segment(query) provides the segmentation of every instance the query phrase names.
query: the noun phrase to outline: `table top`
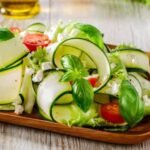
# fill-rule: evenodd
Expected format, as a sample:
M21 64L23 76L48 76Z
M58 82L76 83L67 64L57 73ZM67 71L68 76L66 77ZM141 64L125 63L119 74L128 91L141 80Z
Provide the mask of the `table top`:
M40 0L41 8L41 13L34 18L27 20L12 20L4 18L0 15L0 24L11 24L16 25L25 26L32 23L32 22L41 21L47 25L51 26L56 24L61 18L64 22L74 20L93 24L100 29L104 34L105 39L106 43L119 44L124 43L129 44L133 44L142 49L146 51L150 50L150 41L149 43L150 35L150 7L148 7L138 3L131 3L130 1L116 0ZM0 150L22 150L26 149L31 150L56 150L92 150L123 150L127 149L132 150L148 150L150 145L150 140L146 141L141 144L135 145L129 145L127 146L123 145L111 144L93 141L73 137L69 136L52 133L45 131L22 127L1 123L0 124Z

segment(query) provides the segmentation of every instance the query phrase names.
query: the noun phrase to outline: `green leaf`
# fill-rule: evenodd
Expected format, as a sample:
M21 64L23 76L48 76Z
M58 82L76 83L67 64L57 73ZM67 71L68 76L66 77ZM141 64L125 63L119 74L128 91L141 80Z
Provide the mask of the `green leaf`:
M0 41L5 41L10 39L14 37L14 35L11 31L6 28L0 28Z
M119 99L120 111L125 120L128 122L129 126L131 126L131 127L135 125L143 119L144 115L144 107L143 103L138 94L136 90L131 84L128 80L124 80L121 85Z
M76 78L76 76L75 76L73 71L67 71L62 77L60 80L62 82L74 81Z
M39 47L35 52L33 55L34 58L41 59L45 58L47 55L46 49L41 47Z
M93 102L94 96L93 88L92 87L90 83L86 80L82 78L80 79L75 80L72 87L73 97L78 106L85 112L87 112Z
M146 5L150 5L150 0L132 0L135 1L140 2L146 4Z
M129 44L120 44L122 45L118 45L115 49L112 50L126 49L131 49L129 48L133 49L131 48L136 48L136 46Z
M38 48L32 55L32 58L33 62L37 62L39 65L43 62L46 62L50 60L49 57L49 56L45 48L39 47Z
M66 68L67 70L70 69L72 70L79 69L77 70L84 69L84 67L79 58L73 55L66 55L61 58L61 63L65 70Z
M86 71L79 58L73 55L64 55L66 56L62 57L61 62L62 65L66 71L64 75L62 77L60 81L66 82L71 81L73 81L72 90L74 99L79 107L85 112L87 112L91 105L93 101L94 95L93 89L90 83L82 77L86 77L88 74L88 72Z
M88 39L95 43L96 44L101 48L103 49L104 47L103 36L101 32L95 27L89 24L86 24L79 23L75 24L75 27L81 31L85 33L83 34L86 34Z
M62 81L74 81L74 80L82 78L87 76L88 74L88 73L81 62L79 58L73 55L64 55L66 56L62 57L61 62L62 65L67 72L66 72L62 78L61 82Z

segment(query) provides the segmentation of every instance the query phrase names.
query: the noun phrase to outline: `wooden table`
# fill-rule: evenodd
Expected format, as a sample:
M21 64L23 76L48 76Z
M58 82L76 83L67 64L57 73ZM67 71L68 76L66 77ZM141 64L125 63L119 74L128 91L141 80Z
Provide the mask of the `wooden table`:
M105 42L115 44L127 43L127 44L131 43L146 51L150 49L150 8L138 3L133 3L121 0L41 0L41 13L37 17L27 20L13 20L5 19L0 15L0 20L1 24L13 25L17 25L24 26L33 22L40 21L44 22L47 25L55 25L60 18L65 22L71 20L75 20L90 23L98 27L105 35ZM98 142L57 134L39 130L0 123L0 150L64 150L123 150L127 149L132 150L149 150L150 144L150 140L138 145L131 145L127 146Z

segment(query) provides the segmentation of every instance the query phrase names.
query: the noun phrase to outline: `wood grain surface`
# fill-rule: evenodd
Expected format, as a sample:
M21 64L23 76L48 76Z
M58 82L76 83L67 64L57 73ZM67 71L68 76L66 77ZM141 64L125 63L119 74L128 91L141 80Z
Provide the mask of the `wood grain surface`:
M64 22L70 20L76 20L93 24L102 30L105 35L105 42L114 44L127 43L132 43L146 51L150 50L150 8L141 4L128 2L123 0L40 0L41 6L41 13L37 17L27 20L20 20L22 21L6 19L0 16L1 25L18 25L23 27L33 22L40 21L44 22L47 25L55 25L58 21L60 19L64 20ZM0 124L0 150L127 150L150 150L150 140L143 142L142 144L125 146L126 145L110 144L106 143L87 140L81 138L77 138L48 132L35 129L28 128L22 127L1 123Z

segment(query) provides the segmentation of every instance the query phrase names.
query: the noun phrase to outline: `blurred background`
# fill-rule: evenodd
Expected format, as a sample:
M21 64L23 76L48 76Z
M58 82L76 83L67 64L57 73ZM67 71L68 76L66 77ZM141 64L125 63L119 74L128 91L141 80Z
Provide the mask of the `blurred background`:
M133 44L140 48L144 49L146 51L150 50L150 41L149 43L150 35L150 0L39 0L39 4L40 8L36 15L30 18L26 19L12 19L12 17L7 17L1 14L4 13L1 11L0 21L1 25L8 25L19 26L24 27L34 22L43 22L48 26L52 26L57 24L60 19L65 23L71 20L74 21L78 21L92 24L99 28L104 34L105 43L118 44L124 43L129 44ZM37 1L35 0L19 0L22 1ZM8 0L0 0L1 4L4 1L10 1ZM15 0L13 1L19 1ZM9 0L12 1L14 0Z

